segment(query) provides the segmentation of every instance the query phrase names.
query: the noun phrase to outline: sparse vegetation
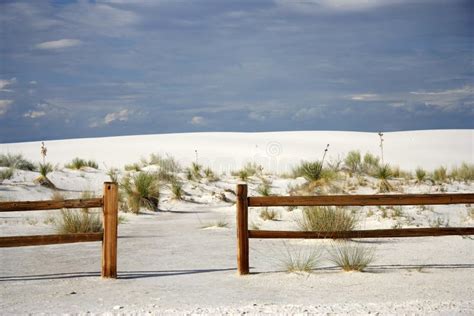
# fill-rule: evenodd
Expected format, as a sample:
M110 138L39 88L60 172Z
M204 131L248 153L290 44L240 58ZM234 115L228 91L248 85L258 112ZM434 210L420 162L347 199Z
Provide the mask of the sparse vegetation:
M111 168L107 170L107 174L112 182L117 183L119 182L119 170L116 168Z
M374 174L379 166L379 163L380 159L369 152L367 152L364 156L362 165L361 166L362 171L367 174L370 175ZM356 160L358 159L356 158L352 158Z
M441 183L446 182L447 178L447 168L443 166L440 166L440 167L434 170L433 173L433 180Z
M320 179L321 179L321 175L323 170L322 163L319 161L310 162L306 161L302 161L301 164L292 169L292 173L294 178L300 177L304 177L308 182L316 181Z
M99 213L91 213L80 210L64 209L60 211L59 217L58 217L51 221L55 227L58 234L85 233L96 232L100 232L103 230L101 218Z
M389 192L393 190L393 189L392 185L387 181L392 177L392 172L390 166L387 164L378 167L375 174L375 177L379 179L379 188L380 192Z
M206 228L210 228L214 227L219 228L227 228L229 227L229 223L224 219L221 219L204 224L200 227L204 229Z
M157 154L151 154L149 159L148 164L152 165L156 165L160 167L160 169L168 173L176 173L181 171L181 167L178 161L173 157L169 155L166 155L166 157L161 156L163 155Z
M218 178L212 170L212 169L208 167L204 169L203 173L207 180L212 181L217 181L218 179Z
M347 155L344 161L344 162L346 166L349 170L351 174L357 173L360 169L361 163L361 156L360 151L350 151Z
M349 231L354 229L358 222L357 217L353 214L339 207L316 206L318 207L308 207L303 210L301 218L296 218L295 221L301 231L317 231L321 232L338 231Z
M474 164L470 164L465 162L463 162L460 167L455 167L451 170L450 177L456 180L465 182L472 181L474 180Z
M83 168L88 167L95 169L98 169L98 165L95 161L91 160L87 160L80 158L76 157L69 163L64 166L69 169L74 169L79 170Z
M41 185L52 189L56 189L55 185L51 182L51 180L47 177L48 173L52 172L53 170L53 166L49 163L39 163L38 167L39 173L40 171L40 176L35 179L35 183L36 182Z
M238 176L240 180L245 181L247 181L249 177L261 174L263 170L263 167L257 164L258 163L247 162L242 169L241 169L236 172L234 172L230 173L234 176Z
M310 273L320 265L322 254L322 250L318 247L313 247L309 250L297 249L290 247L285 243L285 252L280 260L283 266L284 270L291 273L296 272L305 272Z
M427 173L426 172L423 168L419 167L415 170L415 172L418 184L426 180Z
M29 171L36 171L36 165L33 163L24 158L23 155L19 154L0 154L0 167L5 167Z
M174 199L181 200L182 198L183 192L182 183L177 180L171 182L171 188L172 196Z
M262 209L259 216L264 220L277 220L279 217L279 212L273 209L270 209L266 207Z
M133 213L138 214L141 206L154 211L158 208L160 192L160 184L156 175L145 172L140 172L131 176L127 176L122 180L121 187L125 196L127 204L127 208L131 210Z
M1 170L0 173L0 181L6 180L7 179L11 179L13 177L14 173L14 169L10 167L9 168Z
M258 194L262 196L270 196L271 194L271 187L270 183L266 182L264 182L258 186L257 189Z
M371 247L367 247L363 245L359 244L355 244L348 242L342 243L334 243L332 247L329 251L329 259L332 263L341 268L345 271L363 271L371 263L375 260L375 249Z

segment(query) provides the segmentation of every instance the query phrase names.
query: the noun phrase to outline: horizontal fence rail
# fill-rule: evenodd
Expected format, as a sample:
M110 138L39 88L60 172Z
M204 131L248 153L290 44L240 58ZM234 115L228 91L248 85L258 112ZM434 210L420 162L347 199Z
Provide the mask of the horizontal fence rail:
M254 207L277 206L367 206L390 205L433 205L456 204L467 204L474 203L474 194L454 194L444 193L442 194L414 194L392 195L388 194L384 195L337 195L315 196L275 196L253 197L248 197L248 207Z
M0 212L32 211L53 210L58 210L64 208L88 208L103 207L103 198L93 198L91 199L77 199L59 200L37 201L22 201L4 202L0 202Z
M458 204L474 204L474 193L452 193L430 194L409 194L359 195L336 195L314 196L275 196L247 197L247 184L237 184L237 262L239 275L249 274L249 239L328 239L371 238L446 236L453 235L474 235L474 227L454 227L420 228L385 229L367 230L322 232L308 231L282 231L248 230L248 207L289 206L368 206L391 205L435 205Z
M0 247L13 247L30 246L43 245L56 244L73 243L82 242L103 241L103 232L97 233L82 233L72 234L50 235L17 236L5 237L1 237L0 242Z
M106 182L104 185L104 194L102 198L61 200L0 202L0 212L14 212L52 210L76 208L102 208L103 214L103 232L89 233L81 233L53 235L16 236L0 237L0 247L12 247L33 246L83 242L102 241L102 277L107 278L117 278L117 239L118 217L118 187L116 183Z

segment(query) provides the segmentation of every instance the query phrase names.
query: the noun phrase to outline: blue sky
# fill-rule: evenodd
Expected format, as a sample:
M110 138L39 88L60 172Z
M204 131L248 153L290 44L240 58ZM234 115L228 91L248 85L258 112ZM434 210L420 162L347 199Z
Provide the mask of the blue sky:
M389 131L423 129L474 128L474 43L474 1L438 0L270 0L211 1L149 0L46 1L2 1L0 7L0 142L7 142L133 134L208 131L248 131L319 130Z

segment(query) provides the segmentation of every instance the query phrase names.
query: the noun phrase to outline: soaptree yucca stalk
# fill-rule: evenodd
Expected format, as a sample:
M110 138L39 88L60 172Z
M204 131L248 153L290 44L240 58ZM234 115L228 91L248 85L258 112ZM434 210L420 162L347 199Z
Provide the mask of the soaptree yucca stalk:
M138 214L141 207L144 207L151 210L157 210L159 202L160 190L160 184L156 175L145 172L139 172L131 176L126 176L123 180L121 186L126 197L128 206L132 212Z

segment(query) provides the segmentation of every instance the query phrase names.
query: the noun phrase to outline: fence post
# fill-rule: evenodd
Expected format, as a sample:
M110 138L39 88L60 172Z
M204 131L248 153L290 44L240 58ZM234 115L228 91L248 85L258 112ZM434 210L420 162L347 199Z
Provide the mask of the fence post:
M240 275L244 275L249 274L249 249L248 226L248 209L247 188L247 184L237 184L237 201L236 205L237 211L237 223L236 227L237 233L237 258L238 272Z
M104 278L117 278L117 237L118 215L118 187L116 183L110 182L105 182L104 185L103 208L103 221L104 229L102 247L102 271L101 276Z

